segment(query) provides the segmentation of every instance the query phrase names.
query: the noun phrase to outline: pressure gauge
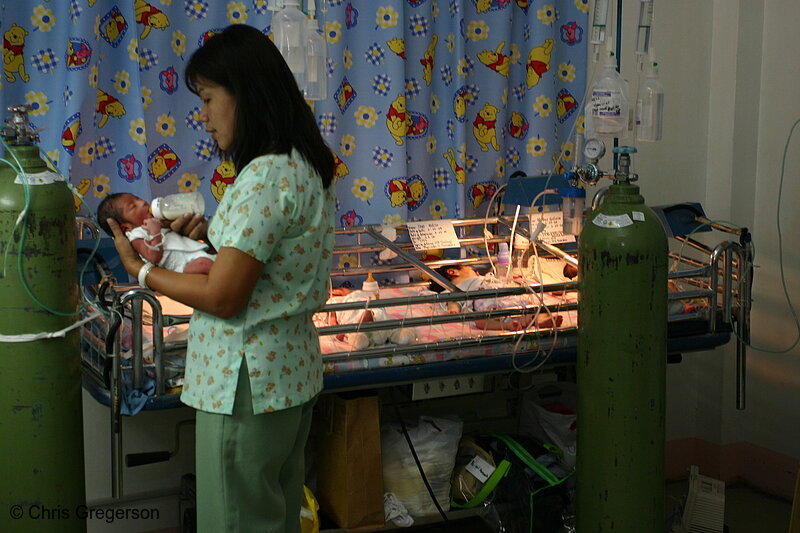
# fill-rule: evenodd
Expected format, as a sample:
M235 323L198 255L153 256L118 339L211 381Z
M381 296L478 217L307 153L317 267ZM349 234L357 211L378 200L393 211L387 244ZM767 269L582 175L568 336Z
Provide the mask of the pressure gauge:
M587 159L596 161L603 157L605 153L606 149L604 143L599 139L595 138L591 138L586 140L583 151L584 155Z

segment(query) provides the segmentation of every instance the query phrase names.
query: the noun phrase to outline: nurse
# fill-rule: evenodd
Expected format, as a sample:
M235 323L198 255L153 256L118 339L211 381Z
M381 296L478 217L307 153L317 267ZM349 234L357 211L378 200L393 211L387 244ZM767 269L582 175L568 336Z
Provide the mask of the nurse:
M186 85L202 100L200 117L223 158L233 161L238 177L227 189L209 225L197 217L180 219L172 226L193 238L205 238L219 252L209 274L181 274L144 263L114 221L109 219L116 247L128 272L143 285L194 308L189 330L183 402L197 409L196 462L198 525L199 532L300 532L299 520L304 478L304 449L309 431L313 404L322 387L322 367L318 336L311 317L325 301L334 234L333 156L325 142L287 64L269 38L253 27L237 23L211 38L190 57L185 74Z

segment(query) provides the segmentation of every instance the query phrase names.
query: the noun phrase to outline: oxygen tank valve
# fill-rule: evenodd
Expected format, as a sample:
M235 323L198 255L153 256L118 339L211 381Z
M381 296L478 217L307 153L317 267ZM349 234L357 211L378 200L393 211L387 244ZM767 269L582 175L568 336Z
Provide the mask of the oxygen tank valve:
M26 104L8 106L7 109L9 115L0 131L0 134L8 144L34 144L39 141L38 130L31 129L28 114L30 107Z
M624 146L614 147L613 152L618 155L617 169L614 174L614 182L619 183L624 182L629 183L638 181L638 174L630 172L631 159L630 155L637 152L636 147Z

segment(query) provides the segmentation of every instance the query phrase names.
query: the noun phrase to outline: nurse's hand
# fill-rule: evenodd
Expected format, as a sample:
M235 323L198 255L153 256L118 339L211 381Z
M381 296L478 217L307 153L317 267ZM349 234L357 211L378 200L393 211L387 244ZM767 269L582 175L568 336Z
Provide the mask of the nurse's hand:
M107 222L112 233L114 244L120 258L126 270L131 276L136 277L144 262L133 247L121 228L115 220L108 218Z
M171 222L170 227L172 230L194 240L207 240L207 231L208 221L200 214L184 214Z

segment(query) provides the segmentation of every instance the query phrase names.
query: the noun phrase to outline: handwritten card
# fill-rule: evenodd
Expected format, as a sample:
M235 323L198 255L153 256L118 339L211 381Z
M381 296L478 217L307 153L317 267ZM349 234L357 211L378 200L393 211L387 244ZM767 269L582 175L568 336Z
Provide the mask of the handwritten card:
M552 244L566 243L575 241L575 236L570 234L563 234L562 214L561 211L555 211L553 212L547 212L543 213L544 217L545 228L539 235L540 240ZM543 214L537 213L532 215L533 226L535 227Z
M456 235L454 227L451 221L443 221L426 221L408 222L407 225L409 235L416 251L420 251L432 249L459 248L460 244Z

